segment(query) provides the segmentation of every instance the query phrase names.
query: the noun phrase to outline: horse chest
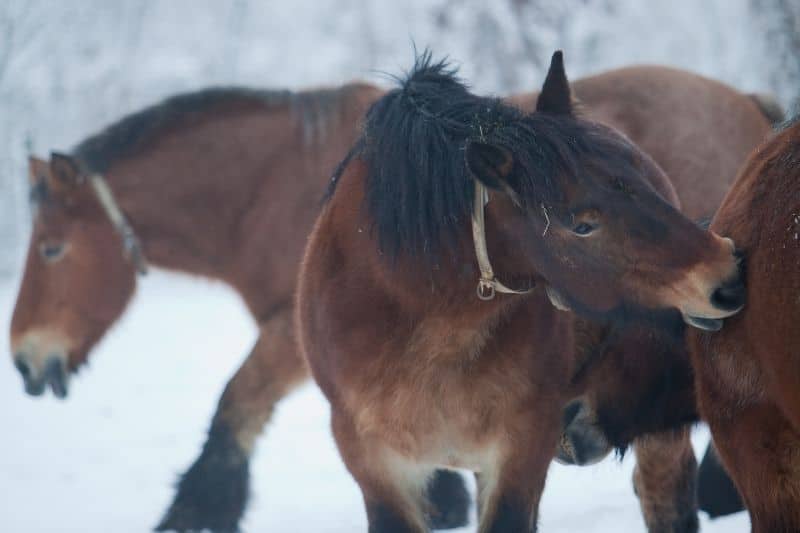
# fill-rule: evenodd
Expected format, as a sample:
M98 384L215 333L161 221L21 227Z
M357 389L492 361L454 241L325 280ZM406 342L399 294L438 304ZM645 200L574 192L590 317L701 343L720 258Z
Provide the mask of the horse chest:
M385 374L386 379L370 379L362 382L358 395L349 402L360 434L365 437L379 437L395 452L419 462L480 471L490 464L501 448L508 413L516 413L522 408L530 388L528 380L520 377L519 369L500 354L480 354L462 353L458 358L444 357L451 354L424 352L417 358L407 357L409 364L395 363Z

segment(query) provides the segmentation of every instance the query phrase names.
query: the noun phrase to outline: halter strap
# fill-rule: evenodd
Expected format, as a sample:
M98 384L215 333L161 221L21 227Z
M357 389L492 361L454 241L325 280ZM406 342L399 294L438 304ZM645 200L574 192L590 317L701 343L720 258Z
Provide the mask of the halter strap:
M476 290L478 298L482 300L492 300L497 292L522 295L531 292L532 288L521 290L511 289L498 280L494 273L488 254L485 232L485 206L488 202L488 190L479 180L475 180L475 194L472 218L472 231L476 256L480 272L480 276Z
M134 265L139 275L145 275L148 269L147 262L136 234L120 208L104 176L98 173L91 173L87 179L102 208L116 230L120 235L123 241L124 254Z

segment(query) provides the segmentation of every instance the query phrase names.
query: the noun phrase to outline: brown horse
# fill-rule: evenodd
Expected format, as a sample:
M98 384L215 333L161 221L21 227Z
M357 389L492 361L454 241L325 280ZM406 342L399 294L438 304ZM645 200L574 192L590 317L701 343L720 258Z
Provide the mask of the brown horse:
M698 530L696 492L696 462L689 437L689 424L698 421L692 370L683 338L683 325L666 315L655 325L628 324L600 326L579 320L576 328L578 368L570 380L577 397L564 411L562 440L559 447L559 460L571 464L590 464L603 458L615 448L623 452L633 442L637 461L633 482L650 532L689 533ZM703 488L714 493L727 479L723 477L714 484Z
M575 116L560 53L555 54L534 114L526 114L497 100L471 95L445 63L433 63L428 54L419 59L408 78L371 107L362 135L342 165L310 238L303 263L298 290L298 334L313 375L330 403L333 434L345 463L362 490L371 532L426 531L425 491L436 468L466 468L478 473L481 532L526 532L536 530L538 502L561 427L561 409L569 397L568 377L574 369L572 315L554 308L569 308L589 317L625 319L654 310L677 310L686 322L705 329L742 308L744 293L733 243L699 229L662 198L675 199L666 176L650 158L614 130ZM498 282L495 270L512 288Z
M214 89L178 96L128 117L81 143L70 156L53 155L50 162L31 159L32 196L37 210L24 276L11 325L12 352L29 394L41 394L48 383L58 396L67 394L67 373L85 363L91 349L123 312L135 287L136 267L124 254L123 224L113 223L103 205L124 213L141 247L141 256L154 265L222 280L236 289L259 325L260 335L247 359L225 388L200 457L183 477L174 503L159 527L163 529L236 531L248 494L249 459L257 437L280 399L308 376L296 347L290 321L299 259L320 203L330 172L355 138L358 124L367 106L382 93L378 88L354 83L341 88L302 92ZM113 194L100 196L85 177L101 174Z
M798 118L753 152L713 220L710 228L736 238L747 255L746 281L748 296L747 312L729 322L723 330L713 335L689 335L690 350L696 373L699 410L710 426L720 456L738 488L751 515L753 532L800 532L800 170L800 122Z
M110 205L117 205L130 223L117 226L134 230L145 258L154 265L224 280L239 292L260 325L261 335L250 355L225 389L202 453L183 478L172 507L162 523L162 528L235 530L247 497L248 461L256 439L278 400L307 376L288 323L301 248L316 216L328 174L355 138L360 116L382 91L359 83L336 89L296 93L240 90L210 90L178 96L128 117L83 142L70 156L30 161L33 197L38 211L12 325L12 351L30 393L41 393L48 382L60 395L67 392L67 374L85 362L92 348L123 311L135 286L135 267L123 258L123 247L136 241L121 238L84 176L102 173L111 192ZM617 127L653 155L668 172L685 204L696 182L713 178L722 192L742 160L768 129L768 123L752 99L716 82L686 72L660 67L633 67L579 80L573 86L587 114ZM533 110L536 94L513 98L517 103ZM727 134L715 135L719 126ZM708 213L698 209L691 216Z

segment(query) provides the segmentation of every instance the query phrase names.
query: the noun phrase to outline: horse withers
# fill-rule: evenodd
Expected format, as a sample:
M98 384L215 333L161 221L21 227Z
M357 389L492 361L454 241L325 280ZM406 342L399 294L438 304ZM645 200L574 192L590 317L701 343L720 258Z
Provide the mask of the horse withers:
M527 115L496 100L470 94L446 66L423 56L401 86L381 98L368 112L363 134L343 165L308 243L299 281L297 319L301 344L315 378L331 404L332 429L343 460L362 489L371 532L424 531L429 508L424 497L429 478L438 467L465 468L478 472L480 532L526 532L535 529L539 498L560 431L561 408L569 398L569 377L574 369L573 315L557 309L569 309L591 318L623 319L674 308L693 327L712 328L741 308L740 273L733 242L697 228L655 191L670 190L668 179L649 157L612 129L575 117L561 56L556 53L534 113Z
M736 485L750 514L754 533L784 533L800 531L800 160L800 117L796 117L769 140L754 150L711 223L711 229L734 238L746 254L746 278L748 305L745 312L729 320L724 329L713 335L689 334L690 353L696 373L698 408L710 427L719 456Z

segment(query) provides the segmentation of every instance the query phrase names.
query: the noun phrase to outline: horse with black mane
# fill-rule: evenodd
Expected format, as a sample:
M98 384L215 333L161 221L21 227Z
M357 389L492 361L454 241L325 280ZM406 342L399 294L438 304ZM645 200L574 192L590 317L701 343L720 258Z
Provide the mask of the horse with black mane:
M622 320L674 310L689 324L706 329L741 309L739 262L732 242L699 229L661 196L676 200L662 169L629 141L611 129L575 116L560 52L555 54L534 113L528 115L499 101L470 94L446 64L423 54L406 80L371 106L362 135L342 164L306 248L298 290L297 321L300 343L314 376L331 405L332 429L342 457L362 490L371 532L425 531L430 508L424 499L429 479L437 468L466 468L478 474L481 532L527 532L536 529L538 503L561 428L561 411L569 396L569 378L575 370L573 316L555 308L568 308L588 318Z

